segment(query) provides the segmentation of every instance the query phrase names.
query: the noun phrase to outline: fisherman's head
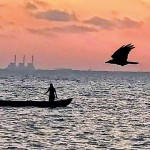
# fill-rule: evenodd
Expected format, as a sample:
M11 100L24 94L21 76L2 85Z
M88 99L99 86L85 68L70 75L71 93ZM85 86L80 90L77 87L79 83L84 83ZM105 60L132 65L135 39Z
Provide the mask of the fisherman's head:
M50 87L53 88L53 84L51 83L50 82Z

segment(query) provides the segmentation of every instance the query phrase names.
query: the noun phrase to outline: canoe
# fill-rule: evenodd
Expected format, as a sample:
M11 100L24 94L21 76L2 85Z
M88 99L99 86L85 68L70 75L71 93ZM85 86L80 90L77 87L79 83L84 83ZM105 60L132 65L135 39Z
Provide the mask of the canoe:
M59 100L52 102L52 103L48 101L2 101L4 100L0 101L0 107L40 107L44 108L48 107L52 108L59 107L65 107L70 104L73 98L68 98L70 99Z

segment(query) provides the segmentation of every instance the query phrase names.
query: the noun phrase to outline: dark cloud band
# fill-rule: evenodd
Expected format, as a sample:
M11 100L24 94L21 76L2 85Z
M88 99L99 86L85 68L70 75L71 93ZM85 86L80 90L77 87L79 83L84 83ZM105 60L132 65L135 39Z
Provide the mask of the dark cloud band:
M142 23L142 22L135 21L129 18L125 17L123 19L119 19L109 20L104 18L98 17L91 17L93 18L84 21L84 23L93 25L103 28L101 29L111 30L109 29L122 28L137 28L141 27Z
M71 14L65 11L63 11L55 9L56 10L49 10L41 12L39 12L34 16L39 19L44 19L50 21L76 21L77 19L75 14Z

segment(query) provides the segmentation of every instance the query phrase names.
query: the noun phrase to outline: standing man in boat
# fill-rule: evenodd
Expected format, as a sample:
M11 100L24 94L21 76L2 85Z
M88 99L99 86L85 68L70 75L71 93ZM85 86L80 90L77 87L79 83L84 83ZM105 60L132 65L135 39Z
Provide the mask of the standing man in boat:
M54 102L55 96L57 99L57 94L55 89L52 83L50 83L50 86L45 94L47 94L49 91L49 102Z

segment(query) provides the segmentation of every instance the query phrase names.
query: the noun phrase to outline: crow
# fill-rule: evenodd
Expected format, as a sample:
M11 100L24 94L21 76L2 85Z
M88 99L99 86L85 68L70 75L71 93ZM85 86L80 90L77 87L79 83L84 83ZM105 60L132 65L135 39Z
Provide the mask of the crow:
M123 66L129 64L138 64L138 62L131 62L127 61L129 52L134 48L135 48L134 45L132 45L131 43L127 45L124 45L121 47L115 52L114 53L111 57L113 58L113 59L106 62L105 63L115 64Z

